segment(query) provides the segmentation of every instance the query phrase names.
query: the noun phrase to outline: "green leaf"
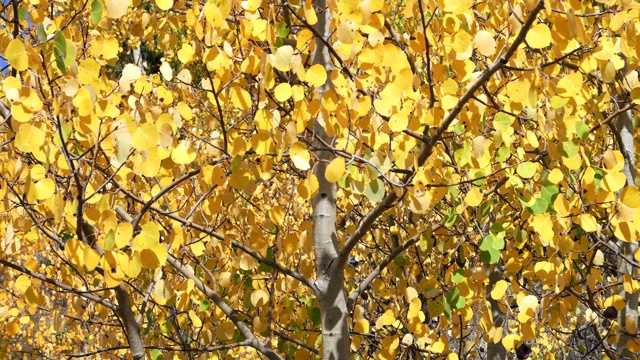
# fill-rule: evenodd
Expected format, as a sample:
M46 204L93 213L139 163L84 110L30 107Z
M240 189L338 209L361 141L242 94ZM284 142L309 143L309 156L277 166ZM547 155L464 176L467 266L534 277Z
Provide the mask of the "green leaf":
M104 5L103 4L100 0L93 0L91 6L91 23L95 25L99 23L102 17L102 13L104 9Z
M321 321L321 315L320 308L316 306L313 306L309 311L309 315L312 321L315 325L320 325Z
M406 260L403 256L399 255L394 258L394 265L395 263L396 267L401 268L405 267L407 265L407 261Z
M535 175L536 171L536 167L535 163L526 161L527 162L520 163L517 168L516 170L517 174L523 178L527 178L525 179L531 178Z
M499 251L495 249L491 249L487 251L481 251L480 256L482 262L489 264L493 264L497 263L500 259L500 251Z
M62 32L58 31L54 37L54 56L58 69L64 74L66 74L66 67L64 64L64 60L66 57L66 38Z
M42 43L46 41L47 40L47 36L43 23L40 23L36 25L36 32L38 40Z
M115 243L115 232L114 230L110 230L106 236L105 239L104 246L104 250L106 251L112 251Z
M505 244L503 239L494 235L489 235L483 239L479 247L481 251L482 250L488 251L491 250L498 250L498 251L503 249Z
M464 297L460 296L459 288L454 288L445 295L444 308L445 315L450 318L450 313L451 309L458 309L456 310L462 309L466 305L466 301Z
M562 142L559 148L561 154L566 157L571 157L577 154L579 150L580 145L578 141L576 139L572 139L574 140Z
M276 33L279 37L284 38L288 36L290 32L290 28L289 27L286 23L282 22L280 22L276 27L275 32L276 30Z
M458 269L454 271L451 277L451 281L456 284L460 283L460 282L464 281L465 277L465 273L463 269Z
M547 210L549 206L549 202L546 199L542 198L536 198L535 201L532 206L528 207L528 210L532 213L530 214L535 215L543 213Z
M576 124L576 132L579 138L584 140L588 137L590 129L589 128L584 121L577 121Z
M204 312L208 310L210 307L210 301L206 298L202 300L199 306L199 310L200 312Z
M23 7L19 7L18 12L18 13L19 20L26 20L27 18L27 8ZM4 2L3 3L4 5Z
M384 198L385 194L385 190L384 183L379 179L375 179L367 184L365 188L364 194L370 201L375 202L379 202Z
M150 349L150 358L153 360L163 360L164 358L162 354L161 350L157 349Z

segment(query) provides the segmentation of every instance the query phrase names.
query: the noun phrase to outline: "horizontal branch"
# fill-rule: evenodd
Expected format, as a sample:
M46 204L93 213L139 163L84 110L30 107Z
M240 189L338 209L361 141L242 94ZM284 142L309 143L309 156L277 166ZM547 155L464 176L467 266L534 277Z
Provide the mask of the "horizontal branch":
M116 305L92 293L78 290L68 285L47 277L39 273L34 272L22 266L13 263L4 259L0 259L0 264L8 267L34 278L68 292L84 298L98 303L106 307L115 312L119 309Z

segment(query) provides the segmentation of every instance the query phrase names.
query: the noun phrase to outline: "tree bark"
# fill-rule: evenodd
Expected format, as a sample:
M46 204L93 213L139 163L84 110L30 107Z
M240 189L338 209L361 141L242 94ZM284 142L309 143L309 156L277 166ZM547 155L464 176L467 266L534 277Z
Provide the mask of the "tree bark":
M638 293L627 293L622 285L620 286L619 295L625 298L625 306L620 312L618 321L620 322L622 332L617 343L617 348L619 356L624 359L628 358L631 359L635 358L635 354L628 349L627 342L633 339L637 332L638 320ZM627 182L627 186L635 186L635 168L634 161L635 153L633 131L633 115L631 110L627 110L619 115L614 129L619 148L625 158L625 163L622 171L626 178ZM623 259L619 257L618 266L619 281L623 281L622 277L626 274L630 274L635 277L637 270L634 266ZM630 243L618 240L620 254L628 258L633 258L635 252L638 248L638 242ZM627 105L629 100L627 98L621 106Z
M344 268L338 260L338 249L336 225L336 185L327 181L325 177L325 171L328 164L335 156L329 151L316 151L317 160L313 172L317 178L319 185L318 193L312 200L314 249L316 265L316 279L314 286L321 315L323 358L334 360L349 358L350 344L347 300L344 290ZM319 64L323 66L327 74L327 79L324 85L317 89L317 98L321 99L325 92L332 90L332 84L330 79L333 66L328 47L321 39L316 39L312 60L312 64ZM318 14L318 21L315 25L317 32L327 40L330 36L331 13L327 8L326 0L314 0L313 5ZM332 144L333 139L326 134L324 127L324 120L327 116L326 111L322 109L314 123L314 133L313 146L319 148L325 147L324 143Z

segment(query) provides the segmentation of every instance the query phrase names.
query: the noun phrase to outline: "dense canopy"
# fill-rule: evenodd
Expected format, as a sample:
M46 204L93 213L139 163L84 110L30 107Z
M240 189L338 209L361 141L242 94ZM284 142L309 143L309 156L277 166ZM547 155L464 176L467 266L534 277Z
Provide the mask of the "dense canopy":
M640 2L629 0L78 0L3 0L1 9L0 184L0 358L70 358L231 359L235 357L281 359L378 359L632 358L640 353L638 330L640 192L636 184L636 104L640 104Z

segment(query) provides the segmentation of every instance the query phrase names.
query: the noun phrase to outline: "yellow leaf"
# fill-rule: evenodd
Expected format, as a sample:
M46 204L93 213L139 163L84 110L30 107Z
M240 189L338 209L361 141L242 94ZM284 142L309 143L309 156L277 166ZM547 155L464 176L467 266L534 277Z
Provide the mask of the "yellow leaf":
M507 281L503 280L499 280L494 286L490 294L492 299L497 300L502 299L504 296L509 284Z
M610 306L613 306L616 310L621 311L625 306L625 300L622 296L618 295L612 295L605 300L604 304L604 308L606 308Z
M484 30L479 30L476 34L474 38L474 44L480 54L484 56L490 56L494 54L496 50L496 43L492 35L488 31Z
M15 280L14 284L14 288L18 294L24 294L31 285L31 281L29 277L26 275L21 275Z
M316 87L322 86L326 82L327 76L325 69L321 64L315 64L309 68L306 72L304 80L311 86Z
M555 168L549 173L548 178L548 179L551 183L556 184L560 183L563 180L564 176L561 170L557 168Z
M172 0L156 0L156 4L160 10L166 11L172 8L173 7L174 1Z
M265 291L261 289L256 289L254 290L253 290L250 297L251 299L251 303L252 303L254 307L259 307L268 304L269 298L269 294Z
M602 266L604 263L604 253L600 250L596 250L596 252L593 257L592 262L594 265L598 266Z
M624 165L624 158L621 152L617 150L608 149L603 156L603 162L606 169L610 172L619 172L623 169Z
M181 143L172 151L171 155L171 159L177 164L185 165L190 163L194 161L197 155L193 149L187 145L183 143Z
M129 0L107 0L107 13L109 17L113 19L117 19L123 16L127 13L129 4Z
M310 174L307 178L300 182L297 186L297 191L300 196L304 199L308 200L314 197L317 193L319 188L319 184L315 174Z
M29 123L22 123L20 127L16 136L15 144L17 148L21 151L26 152L32 152L36 151L44 144L45 140L45 135L43 131Z
M278 225L282 225L284 221L285 213L285 212L284 208L278 205L270 209L268 213L269 217L269 218L274 224Z
M195 52L192 46L188 44L184 43L186 44L182 44L182 48L178 51L177 56L178 54L178 59L184 64L185 64L191 61Z
M168 62L164 61L163 61L159 69L161 74L166 81L171 81L173 77L173 74L172 69Z
M615 172L613 173L609 173L604 176L601 184L603 189L609 192L616 192L624 187L627 181L626 177L623 173L619 172Z
M149 150L156 147L158 142L158 131L157 126L153 123L146 123L139 126L134 132L131 138L131 145L137 149L142 151Z
M293 47L289 46L290 45L286 45L279 48L273 56L273 65L277 70L284 71L288 71L290 67L291 60L293 55Z
M7 335L12 336L16 335L20 332L21 328L19 322L15 319L10 322L7 323L5 330Z
M274 150L273 149L274 143L270 132L265 130L260 130L252 136L251 141L252 146L255 152L259 155L265 155Z
M508 352L509 351L515 351L515 347L517 342L520 340L520 336L516 334L510 334L502 338L502 344Z
M101 257L98 253L98 252L93 249L89 246L83 244L84 250L83 248L84 264L89 271L93 271L95 269L99 262Z
M118 285L123 281L125 276L119 265L117 260L112 251L110 252L106 252L100 261L101 265L104 270L104 277L105 283L107 287L114 287Z
M593 232L597 230L597 222L594 216L590 214L581 214L577 217L576 221L581 227L584 231L589 232Z
M274 90L275 99L281 102L287 101L292 95L292 90L291 86L287 83L282 83L278 85L277 85Z
M36 200L43 201L41 200L46 200L52 197L55 191L55 182L49 178L45 178L35 183L34 189L36 192L35 196Z
M11 66L18 71L22 71L26 70L29 66L29 58L24 45L22 41L18 39L13 39L15 40L11 40L5 50L4 55Z
M292 161L295 166L299 169L304 171L310 169L310 155L306 147L306 145L300 142L296 142L290 146L289 153Z
M396 318L395 312L391 309L387 309L384 314L377 319L376 323L376 327L377 329L381 329L385 326L391 325L395 322Z
M127 277L132 278L137 277L140 272L142 268L142 263L140 257L140 252L136 251L133 254L129 255L117 250L116 255L119 264L123 272Z
M78 74L77 79L79 83L84 85L91 84L95 83L98 79L100 74L100 65L94 60L90 58L81 61L78 65Z
M481 203L483 199L483 193L476 187L472 187L472 189L466 194L464 199L465 203L471 207L475 207L481 204Z
M221 186L225 184L226 180L226 174L224 170L223 170L221 166L214 166L208 165L203 167L202 171L204 180L207 184L212 185L216 185Z
M83 87L77 93L72 102L78 111L79 116L87 116L91 114L93 110L94 106L94 102L92 98L90 93L87 88Z
M43 304L45 299L43 295L35 291L35 290L32 285L27 290L25 294L25 299L27 303L31 306L38 306Z
M252 106L251 96L246 90L239 86L233 85L230 90L229 96L233 105L238 108L242 110L250 110Z
M636 186L632 186L625 187L620 196L620 201L625 205L631 208L636 209L640 207L640 192Z
M332 160L331 162L327 167L325 171L325 177L328 182L334 183L340 180L344 173L346 169L346 164L342 158L339 157Z
M140 251L140 255L141 263L142 267L149 269L155 269L162 266L166 263L167 256L168 254L166 245L162 243L159 243L149 248Z
M531 47L535 49L539 49L547 47L551 42L551 32L548 26L544 24L538 24L531 27L527 33L525 40L527 44Z
M115 235L115 247L119 249L129 244L132 239L133 231L132 225L127 222L123 223L119 223L116 230Z

